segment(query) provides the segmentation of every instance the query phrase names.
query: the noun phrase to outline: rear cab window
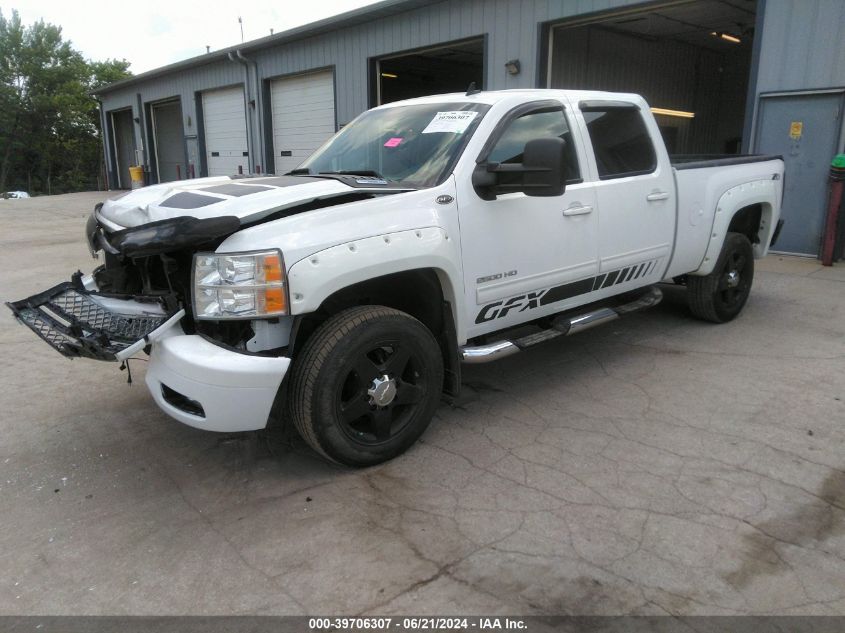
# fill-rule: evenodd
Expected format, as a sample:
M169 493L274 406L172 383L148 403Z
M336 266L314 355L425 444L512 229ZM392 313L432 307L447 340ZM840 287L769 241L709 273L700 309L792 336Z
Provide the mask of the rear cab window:
M638 107L632 103L620 102L581 102L579 105L584 119L593 151L600 180L605 180L652 173L657 169L657 157L651 137Z

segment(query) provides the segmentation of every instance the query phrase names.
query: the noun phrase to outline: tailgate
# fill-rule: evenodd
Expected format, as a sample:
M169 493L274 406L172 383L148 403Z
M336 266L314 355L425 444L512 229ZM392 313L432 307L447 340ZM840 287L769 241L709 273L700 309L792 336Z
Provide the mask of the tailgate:
M184 310L168 306L166 298L108 295L89 291L72 282L66 282L28 298L6 304L19 320L60 353L69 358L82 357L110 361L124 360L156 339L185 315Z

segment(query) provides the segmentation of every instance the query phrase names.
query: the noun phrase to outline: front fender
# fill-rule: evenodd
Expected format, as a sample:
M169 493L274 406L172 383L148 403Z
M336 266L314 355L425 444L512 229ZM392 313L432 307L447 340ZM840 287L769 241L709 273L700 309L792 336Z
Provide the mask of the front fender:
M316 311L329 296L351 285L385 275L418 269L431 268L437 273L445 299L452 307L458 341L465 341L465 326L461 317L465 312L457 245L444 229L437 227L427 227L360 239L325 249L298 261L289 268L288 275L291 303L291 314L298 315Z
M760 204L762 208L760 225L758 233L761 242L754 244L754 256L757 260L767 255L769 243L779 218L779 209L777 181L768 179L749 182L729 189L718 200L709 242L700 267L690 274L704 276L713 271L732 220L738 211L751 205Z

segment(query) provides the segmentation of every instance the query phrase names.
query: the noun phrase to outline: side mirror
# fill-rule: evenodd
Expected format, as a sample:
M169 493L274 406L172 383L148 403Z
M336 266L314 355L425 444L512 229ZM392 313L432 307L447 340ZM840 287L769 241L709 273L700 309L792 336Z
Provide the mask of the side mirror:
M530 140L524 147L522 163L482 163L476 166L472 178L473 185L480 198L493 201L499 193L523 192L526 196L546 197L562 195L565 190L565 166L566 144L562 138L554 137Z
M546 197L563 195L565 188L566 179L565 168L566 144L563 139L556 137L531 140L526 144L523 156L523 165L525 169L524 186L524 193L528 196Z

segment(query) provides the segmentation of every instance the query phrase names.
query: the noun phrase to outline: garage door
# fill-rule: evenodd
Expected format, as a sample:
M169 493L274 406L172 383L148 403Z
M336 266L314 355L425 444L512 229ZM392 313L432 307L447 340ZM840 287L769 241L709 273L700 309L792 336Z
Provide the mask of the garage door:
M116 188L129 189L131 185L129 166L136 164L135 155L134 126L131 108L111 113L114 145L115 172L117 177Z
M184 179L187 175L185 157L185 145L181 106L180 101L171 101L152 105L151 110L153 129L153 141L155 152L157 181L161 183Z
M275 173L283 174L295 168L335 132L334 89L332 71L327 71L274 80L271 85L272 124L273 128Z
M643 10L624 12L612 11L585 19L574 19L552 28L547 87L640 93L656 111L656 120L670 154L711 154L736 153L742 141L748 78L750 73L756 2L723 2L719 0L696 0L692 2L651 3Z
M204 92L202 98L206 154L206 163L209 176L220 176L237 174L240 166L244 173L249 173L247 135L243 87L237 86L229 88Z

